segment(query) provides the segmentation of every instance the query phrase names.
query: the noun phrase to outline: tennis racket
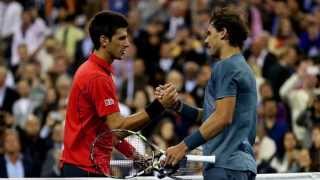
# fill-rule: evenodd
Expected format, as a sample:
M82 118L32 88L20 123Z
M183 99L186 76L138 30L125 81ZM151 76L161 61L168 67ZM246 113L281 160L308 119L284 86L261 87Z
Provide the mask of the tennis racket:
M91 146L90 158L95 166L97 173L101 173L108 177L120 179L127 179L144 175L156 175L161 178L167 176L169 176L184 168L174 167L165 167L163 161L165 152L157 146L149 141L139 133L128 130L118 129L101 132L95 139ZM187 155L182 162L200 162L215 163L215 156Z

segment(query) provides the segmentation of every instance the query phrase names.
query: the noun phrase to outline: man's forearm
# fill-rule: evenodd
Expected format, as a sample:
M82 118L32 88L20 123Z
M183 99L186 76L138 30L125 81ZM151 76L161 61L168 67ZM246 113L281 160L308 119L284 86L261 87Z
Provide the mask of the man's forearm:
M165 109L158 100L155 100L146 107L144 111L138 112L128 117L124 118L120 121L119 128L122 129L126 129L136 131L140 129L148 123L150 119L154 119L162 114L165 110Z
M193 107L181 102L180 102L179 106L176 109L176 110L185 120L190 121L197 122L201 120L202 118L203 113L203 109Z
M184 139L184 142L187 146L189 151L190 151L203 144L210 139L214 137L228 125L227 121L223 120L223 117L221 117L218 115L213 114L200 126L199 130L191 134L191 135Z
M214 137L220 132L229 124L227 120L224 120L224 117L218 115L218 114L215 113L211 115L208 120L203 123L200 127L199 130L204 138L204 139L208 140Z
M119 128L120 129L124 129L136 131L140 129L147 124L150 120L149 116L145 111L141 111L131 115L123 119L122 123Z

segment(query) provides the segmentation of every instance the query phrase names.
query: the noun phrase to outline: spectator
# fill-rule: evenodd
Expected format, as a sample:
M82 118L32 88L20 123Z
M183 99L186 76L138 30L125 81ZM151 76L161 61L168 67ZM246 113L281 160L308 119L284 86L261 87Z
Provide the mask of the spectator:
M3 66L0 66L0 110L12 113L12 108L14 103L19 97L18 93L13 89L10 88L5 85L5 82L8 72L7 68Z
M61 49L59 42L52 36L48 36L41 47L40 48L35 56L35 60L40 63L41 73L43 75L45 75L52 67L54 63L54 59L59 49Z
M270 51L277 56L278 56L284 52L287 51L288 47L298 45L298 38L294 31L293 30L291 22L289 18L281 18L278 26L279 26L275 36L270 38L269 47Z
M318 124L317 126L313 126L312 131L312 145L310 149L310 155L312 163L311 166L312 171L320 172L318 171L320 171L320 127Z
M61 101L57 104L57 108L50 111L49 111L47 116L46 117L46 121L40 132L40 137L43 139L47 138L48 136L52 131L55 125L58 123L64 122L66 115L66 106L67 102L63 101Z
M124 102L131 107L133 102L133 97L136 91L138 90L145 89L148 85L148 77L144 75L146 74L145 69L146 68L144 63L143 60L139 59L136 59L134 62L134 66L133 71L134 69L134 75L130 77L128 74L127 78L128 79L124 81L123 84L121 92L122 96L122 101Z
M170 41L165 41L161 44L160 53L159 67L162 71L167 72L168 72L173 69L177 69L179 68L175 60L174 59L174 55L172 51L173 47L173 43Z
M310 154L308 150L309 149L301 149L298 155L298 164L296 172L308 172L313 171L312 168L311 163L311 159Z
M282 153L283 153L284 149L282 144L285 133L288 131L288 125L285 121L276 119L277 109L277 104L275 100L271 98L263 100L263 116L261 120L266 130L267 135L275 141L277 149L277 152Z
M260 140L258 139L256 139L256 141L253 148L254 148L254 153L256 158L257 166L257 172L260 173L276 173L276 170L270 166L270 162L266 160L261 159L259 158L260 154L260 152L262 149L260 146Z
M297 158L298 154L297 145L297 140L293 132L287 131L284 137L283 145L284 149L284 153L282 153L278 151L277 152L271 161L271 166L276 169L277 172L279 173L294 172L297 165Z
M196 77L199 72L199 65L196 63L192 61L190 61L185 63L183 68L185 77L185 80L184 89L189 93L193 91L196 85Z
M150 103L150 99L147 92L144 90L137 90L134 96L133 103L133 112L138 112L142 110L146 107L146 105Z
M259 108L258 115L259 116L261 116L263 112L264 111L260 108L263 108L262 103L264 100L272 98L276 100L277 100L277 116L276 114L277 120L282 120L287 123L290 124L289 119L288 111L286 106L282 101L275 98L273 89L268 81L265 81L265 82L261 84L259 90L260 98L259 105L258 110Z
M252 43L250 49L244 52L244 54L249 64L257 69L256 72L259 76L260 73L264 78L269 79L268 75L272 74L270 71L271 67L273 67L277 62L278 61L276 56L267 49L269 35L267 33L263 33L255 39Z
M54 124L52 133L51 137L47 139L47 144L48 142L50 147L51 147L48 152L42 168L41 177L59 177L61 174L59 166L59 160L61 152L63 141L63 123L59 122L58 122Z
M0 177L3 178L17 178L32 177L36 177L32 173L32 159L30 159L27 155L23 155L21 151L21 146L18 133L16 131L12 130L8 130L5 132L4 141L4 155L0 155Z
M71 14L66 16L58 27L55 33L55 37L62 45L66 50L67 54L67 55L71 60L72 63L73 61L75 56L76 44L79 40L83 39L85 34L84 31L79 28L75 26L74 22L75 20L75 15L73 14Z
M17 129L17 125L15 117L11 114L7 112L0 112L0 119L2 120L0 120L3 124L2 125L4 129L2 130L9 129Z
M54 58L54 62L51 68L50 70L49 68L49 74L54 83L56 82L59 76L63 75L67 75L68 73L68 67L70 64L70 60L67 55L64 52L60 54L56 54L56 56Z
M71 78L66 75L63 75L59 76L56 82L56 86L58 99L58 103L66 104L69 94L71 86L72 81Z
M0 20L0 24L2 24L0 31L0 38L9 40L17 29L19 28L21 21L20 17L21 17L22 12L23 8L19 3L13 0L8 0L6 1L1 1L0 4L0 11L3 12L3 13Z
M191 93L191 94L194 98L198 107L202 105L204 96L205 89L207 82L211 77L211 67L208 65L204 65L200 67L200 70L198 74L197 72L196 79L196 85Z
M165 24L167 32L167 36L169 39L173 39L176 35L178 28L184 26L190 27L191 23L190 15L188 9L189 2L187 1L175 0L169 3L169 16Z
M61 149L53 149L48 152L48 155L44 163L41 174L41 177L61 177L61 172L59 164L61 155Z
M311 95L315 88L318 82L316 75L318 74L317 67L313 66L311 61L307 60L301 62L296 72L281 86L280 91L280 95L283 100L287 103L291 111L291 117L292 122L291 122L293 130L297 137L299 141L304 142L304 138L306 133L304 129L300 127L296 123L299 115L307 108L307 106L311 99Z
M48 88L43 102L42 105L42 106L37 107L34 111L35 114L40 118L42 122L46 122L46 118L50 111L58 109L58 99L56 90L53 88Z
M45 23L41 18L37 17L35 17L32 13L32 9L28 9L30 10L24 10L22 14L22 21L21 25L17 31L15 31L11 48L11 53L12 53L10 65L15 66L20 63L19 58L17 52L18 46L22 43L23 43L27 44L28 48L29 54L34 54L42 44L44 41L49 32L48 28Z
M26 120L29 114L33 113L34 109L35 109L35 105L31 98L30 99L30 94L31 88L29 84L26 80L22 80L18 82L17 87L17 89L20 97L18 100L17 99L13 105L13 114L15 118L17 123L20 127L24 127L25 123Z
M85 31L85 33L84 37L80 39L76 42L75 53L75 57L73 63L72 62L71 74L74 74L80 65L84 62L86 58L88 58L93 49L93 44L91 41L88 31ZM87 25L86 26L87 28Z
M290 46L292 47L287 47L287 49L280 55L279 56L279 62L274 65L274 66L270 68L271 73L272 72L269 76L269 80L273 88L273 93L276 99L280 101L280 98L279 91L284 82L294 73L298 63L299 63L299 56L297 48Z
M0 16L0 25L1 23L0 32L0 37L1 41L5 42L5 48L4 46L5 52L5 58L10 59L11 55L11 46L13 34L19 29L21 22L21 16L23 9L23 7L19 3L14 0L9 0L5 1L0 1L0 12L4 13ZM6 63L9 64L9 62Z
M21 131L20 135L22 144L22 151L32 159L34 167L32 173L35 177L39 177L41 172L41 168L43 163L45 159L46 154L48 150L48 148L45 143L44 139L40 138L40 123L39 119L35 116L31 114L28 117L24 127Z
M266 129L263 124L258 124L257 130L257 134L256 141L255 140L256 147L255 147L257 151L256 158L258 162L257 164L261 163L270 166L270 162L272 158L275 154L277 152L276 145L275 141L268 136L266 130Z
M303 51L305 53L310 57L316 57L320 55L320 42L319 23L318 25L312 17L310 20L308 19L305 20L309 21L307 28L306 26L306 31L304 32L300 35L299 46Z
M27 64L32 62L33 60L30 53L29 52L27 44L23 43L19 44L17 49L18 57L19 64L16 65L11 67L13 73L16 74L17 74L17 71L21 71L22 68ZM14 78L17 80L17 77Z
M163 38L163 31L164 27L162 22L156 19L152 19L146 26L145 29L142 29L138 36L134 39L134 42L137 48L137 57L143 60L146 68L145 69L149 77L149 80L151 83L154 78L157 67L160 57L160 50L161 42Z
M310 141L312 136L311 134L312 130L313 127L318 126L320 125L320 95L315 95L315 96L312 101L311 106L310 106L303 112L301 114L298 118L297 121L297 125L301 126L301 127L305 128L305 129L307 133L305 138L306 144L305 142L306 147L310 147L311 143Z
M178 141L177 137L175 134L175 132L174 125L170 119L166 118L162 120L158 126L158 127L152 138L152 139L160 148L165 149L166 149L171 146L176 144Z

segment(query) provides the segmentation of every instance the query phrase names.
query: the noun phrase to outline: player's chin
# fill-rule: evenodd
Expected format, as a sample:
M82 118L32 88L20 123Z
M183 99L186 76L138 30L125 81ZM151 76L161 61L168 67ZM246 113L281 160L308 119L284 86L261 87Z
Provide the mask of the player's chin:
M117 60L121 60L125 59L125 55L120 55L116 57Z
M126 58L127 56L128 55L124 52L120 52L119 56L119 60L120 58L121 60Z
M217 53L215 49L211 47L208 47L207 52L208 50L208 54L213 56Z

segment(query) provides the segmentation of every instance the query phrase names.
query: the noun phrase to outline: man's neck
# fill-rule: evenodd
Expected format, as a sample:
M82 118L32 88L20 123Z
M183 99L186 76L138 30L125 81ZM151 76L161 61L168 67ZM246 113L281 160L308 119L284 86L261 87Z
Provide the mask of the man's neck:
M102 51L104 50L94 50L94 52L93 53L100 58L106 61L107 63L112 64L113 60L110 56L110 55L104 52Z
M241 51L239 47L235 47L227 45L225 47L221 49L220 55L220 59L222 60L227 59L236 54L239 54Z
M7 153L8 159L9 157L10 162L14 164L18 161L20 153L19 155L18 151L17 153Z

